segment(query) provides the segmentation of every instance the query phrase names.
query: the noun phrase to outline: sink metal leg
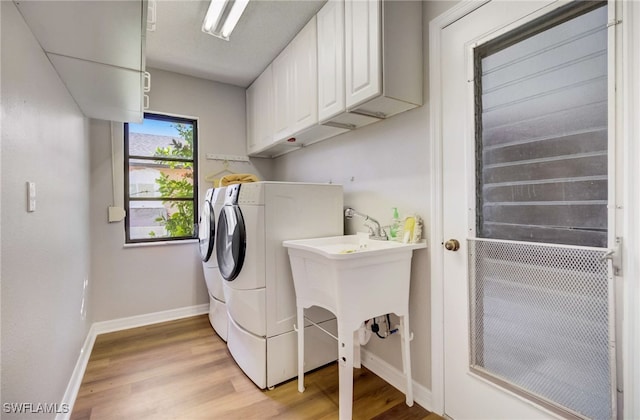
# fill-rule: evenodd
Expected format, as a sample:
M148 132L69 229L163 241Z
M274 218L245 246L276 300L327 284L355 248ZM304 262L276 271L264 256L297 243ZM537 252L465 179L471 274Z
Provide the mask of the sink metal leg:
M304 314L304 310L302 306L297 306L297 323L298 357L298 390L301 394L305 390L304 381L304 335L305 327Z
M345 331L339 329L339 414L339 420L350 420L352 417L353 391L353 366L354 350L353 343L354 331Z
M400 327L402 336L401 345L402 356L403 372L406 378L406 404L411 407L414 404L413 397L410 352L410 341L411 339L409 327L409 315L407 314L399 317L400 321Z

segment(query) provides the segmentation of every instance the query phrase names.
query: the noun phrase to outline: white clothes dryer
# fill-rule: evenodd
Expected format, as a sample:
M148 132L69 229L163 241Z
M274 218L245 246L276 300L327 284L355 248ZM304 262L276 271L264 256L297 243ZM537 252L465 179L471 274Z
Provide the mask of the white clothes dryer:
M209 296L210 303L209 312L209 319L212 326L218 335L225 341L227 340L228 322L228 315L222 285L222 277L218 269L218 265L217 256L215 250L215 244L217 216L224 204L225 194L225 187L221 188L212 188L207 190L200 217L199 224L199 247L203 265L203 272Z
M283 240L343 235L343 190L341 185L273 182L258 182L227 186L225 205L219 215L216 237L216 250L229 317L228 348L239 366L261 389L272 386L297 376L297 337L293 327L296 317L295 294L288 255L282 244ZM305 330L307 354L305 370L311 370L337 359L337 347L334 340L313 326ZM314 306L305 315L326 329L336 331L335 317L329 312Z

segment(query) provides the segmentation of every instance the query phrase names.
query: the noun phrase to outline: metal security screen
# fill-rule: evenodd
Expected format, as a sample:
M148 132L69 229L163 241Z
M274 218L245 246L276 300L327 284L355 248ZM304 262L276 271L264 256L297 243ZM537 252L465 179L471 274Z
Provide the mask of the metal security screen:
M610 419L615 415L614 396L615 349L612 324L613 320L612 277L605 249L482 239L469 239L469 253L471 333L471 369L477 373L498 380L499 384L541 404L567 414L596 419Z

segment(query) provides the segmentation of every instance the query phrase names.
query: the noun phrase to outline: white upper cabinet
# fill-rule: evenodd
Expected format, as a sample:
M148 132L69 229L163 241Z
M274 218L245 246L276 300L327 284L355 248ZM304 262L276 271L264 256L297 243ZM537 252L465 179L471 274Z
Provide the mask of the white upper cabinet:
M381 0L348 0L345 5L345 34L346 56L345 60L346 68L346 106L350 108L382 93L381 75L382 71L381 54Z
M117 67L75 58L51 54L49 58L56 71L79 106L85 116L109 121L130 122L142 122L143 108L142 87L144 83L144 76L142 72Z
M345 49L344 38L344 0L329 0L317 14L317 26L318 80L318 120L324 121L343 112L345 108L345 88L344 53Z
M293 59L293 66L292 103L293 103L292 116L293 133L295 133L317 124L318 120L317 77L318 72L317 63L317 40L316 17L313 17L294 39L292 61Z
M347 106L346 100L347 92L345 64L345 0L329 0L317 14L318 37L318 118L321 124L346 129L354 129L380 120L369 116L346 112ZM356 76L356 84L367 85L378 93L379 77L375 77L378 82L372 84L372 79L367 73L370 66L367 56L370 47L368 42L364 42L365 46L360 55L367 60L358 66L366 71L363 76ZM364 1L354 7L371 7L370 3ZM350 86L354 83L354 74L349 74ZM352 1L348 1L347 6L353 8ZM358 42L363 42L362 37L356 36ZM366 96L376 95L371 93Z
M291 120L292 109L293 107L292 101L293 91L292 87L293 83L293 60L291 57L294 51L290 48L285 48L276 59L272 62L273 80L273 102L274 106L273 119L274 138L281 138L292 133Z
M247 117L247 144L249 153L254 153L270 145L273 141L273 135L274 131L273 126L273 113L274 109L273 100L273 76L272 67L270 64L247 90L246 95Z
M124 0L120 1L15 1L17 7L63 81L82 110L87 117L116 121L141 121L143 113L144 59L147 0Z
M292 136L296 133L317 123L317 69L316 46L316 21L314 17L296 36L291 42L273 62L275 139L279 140Z
M347 112L386 118L419 106L423 104L423 56L422 33L422 1L365 0L347 0L345 9L346 71L347 94L346 101Z
M255 107L255 87L251 87L247 97L248 138L247 145L250 156L274 157L295 149L380 120L421 105L423 84L422 37L422 1L348 0L329 0L272 63L273 109L273 138L270 143L257 140L254 133L261 117Z
M318 91L317 38L316 17L314 16L272 63L273 114L266 118L272 118L272 139L270 143L263 143L256 147L251 133L248 134L247 148L249 155L259 157L275 157L288 152L346 131L345 129L322 125L318 124ZM252 111L248 101L247 105L248 121L248 127L256 126L256 111Z
M421 105L423 84L422 39L422 3L417 1L354 0L329 0L318 14L319 122L331 126L353 129L369 124ZM344 7L344 17L338 16Z

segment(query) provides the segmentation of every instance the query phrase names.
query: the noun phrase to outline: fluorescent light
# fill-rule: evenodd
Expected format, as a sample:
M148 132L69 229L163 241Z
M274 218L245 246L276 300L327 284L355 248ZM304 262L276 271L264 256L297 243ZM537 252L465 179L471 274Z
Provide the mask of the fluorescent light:
M249 0L211 0L209 7L202 26L202 31L217 37L228 41L231 33L235 27L248 4Z
M203 24L202 30L205 32L210 32L215 29L222 15L222 13L227 2L226 0L212 0L207 11Z
M221 33L224 38L228 38L238 22L241 16L249 2L249 0L235 0L224 24Z

